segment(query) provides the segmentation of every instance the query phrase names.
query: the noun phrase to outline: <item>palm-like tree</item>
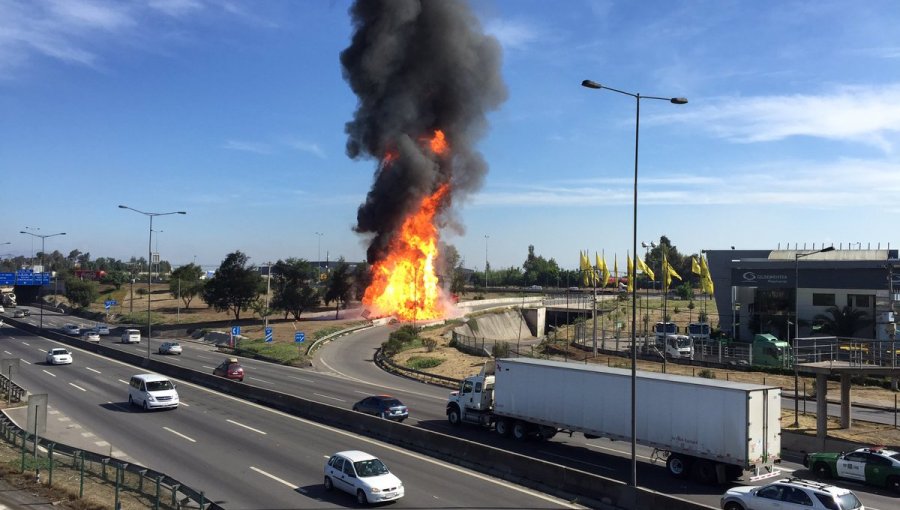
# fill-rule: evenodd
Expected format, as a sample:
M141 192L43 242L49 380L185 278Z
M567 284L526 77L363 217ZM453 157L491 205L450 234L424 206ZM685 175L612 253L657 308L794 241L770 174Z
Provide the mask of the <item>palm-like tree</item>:
M848 305L841 308L834 306L828 308L824 314L817 314L813 319L814 324L820 325L819 330L823 333L839 336L851 337L860 329L871 324L867 311L853 308Z

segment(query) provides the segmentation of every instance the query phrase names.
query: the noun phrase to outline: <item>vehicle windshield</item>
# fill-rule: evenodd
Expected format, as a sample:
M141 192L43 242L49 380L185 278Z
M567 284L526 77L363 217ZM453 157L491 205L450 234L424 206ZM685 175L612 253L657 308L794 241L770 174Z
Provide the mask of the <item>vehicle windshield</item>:
M686 337L676 338L676 344L678 348L686 348L691 346L691 342L690 338Z
M396 399L386 399L388 400L383 400L385 407L396 407L404 405L398 400Z
M360 461L353 463L358 476L362 478L377 476L387 474L390 472L385 465L378 459L370 459L368 460Z
M900 461L900 452L896 452L889 455L890 458Z
M167 380L162 381L150 381L146 383L146 387L148 391L156 391L169 390L174 389L173 384Z
M850 510L860 508L862 504L855 495L854 493L848 491L848 493L837 497L841 510Z

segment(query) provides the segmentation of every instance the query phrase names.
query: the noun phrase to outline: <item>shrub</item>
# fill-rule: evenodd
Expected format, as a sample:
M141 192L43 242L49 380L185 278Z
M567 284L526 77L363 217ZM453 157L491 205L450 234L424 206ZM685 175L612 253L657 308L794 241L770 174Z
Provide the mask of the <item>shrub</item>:
M499 358L508 357L510 350L510 346L508 342L502 341L497 341L492 347L492 351L491 353L494 358Z
M435 367L440 365L443 361L442 359L431 357L424 357L414 356L409 359L406 364L410 368L417 370L421 370Z
M427 338L422 340L422 342L426 350L426 352L433 352L436 347L437 343L436 339L431 338Z
M710 379L716 379L716 373L713 371L709 369L705 368L705 369L700 370L697 374L698 377Z

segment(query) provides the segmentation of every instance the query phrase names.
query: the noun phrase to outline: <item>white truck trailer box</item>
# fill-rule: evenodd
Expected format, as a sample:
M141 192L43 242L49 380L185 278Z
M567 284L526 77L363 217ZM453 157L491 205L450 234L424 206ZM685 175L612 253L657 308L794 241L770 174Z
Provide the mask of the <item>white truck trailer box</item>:
M781 441L781 388L692 377L638 371L636 382L636 443L657 449L665 457L671 474L681 477L690 473L704 482L736 477L750 470L750 479L778 475L772 464L780 459ZM528 424L538 430L557 429L625 441L631 441L631 370L556 361L516 358L497 360L493 380L484 381L487 389L493 381L493 404L491 422L497 423L498 431L509 430L516 424Z

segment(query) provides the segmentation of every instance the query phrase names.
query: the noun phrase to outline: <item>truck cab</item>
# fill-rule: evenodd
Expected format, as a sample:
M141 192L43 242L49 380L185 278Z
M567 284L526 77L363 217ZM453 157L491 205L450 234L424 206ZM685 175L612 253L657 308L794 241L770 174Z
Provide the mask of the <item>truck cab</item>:
M693 340L689 335L673 334L667 334L664 340L657 336L657 347L666 357L674 359L693 359L694 353Z
M672 334L678 334L679 330L678 326L674 323L670 322L657 322L654 327L654 331L657 343L661 343L666 336Z
M474 423L489 426L491 422L491 412L493 408L493 391L495 378L494 373L495 366L494 361L487 361L480 374L463 379L458 390L451 393L448 401L446 410L448 418L451 424L456 425L463 423Z
M752 365L759 366L787 368L792 366L791 346L786 342L781 340L770 334L755 334L752 344Z
M698 323L689 323L687 333L691 338L695 344L702 344L709 343L711 338L711 329L709 323L698 322Z

